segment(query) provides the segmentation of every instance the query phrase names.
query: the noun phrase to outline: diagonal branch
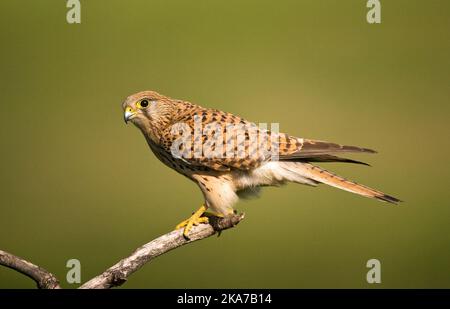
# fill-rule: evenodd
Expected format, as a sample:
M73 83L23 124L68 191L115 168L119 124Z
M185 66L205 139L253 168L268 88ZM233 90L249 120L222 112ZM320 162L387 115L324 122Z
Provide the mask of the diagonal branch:
M43 289L59 289L60 287L59 282L54 275L43 268L39 267L28 261L7 252L0 250L0 264L17 271L25 275L34 280L37 284L38 288Z
M211 217L210 224L202 224L193 228L189 234L189 240L184 237L181 230L176 230L162 236L140 247L128 257L123 259L108 269L100 275L88 281L79 288L84 289L105 289L120 285L124 283L130 275L139 269L151 260L169 251L189 243L209 237L223 230L234 227L244 218L244 213L223 218Z
M234 227L244 218L244 214L235 214L222 218L210 217L209 224L202 224L193 227L189 234L189 240L183 236L182 230L176 230L161 236L137 249L129 256L123 259L99 275L88 281L79 288L84 289L106 289L122 285L131 274L135 272L153 259L169 251L198 240L207 238L226 229ZM61 288L58 281L55 276L46 270L12 254L0 250L0 264L18 271L34 280L40 289L57 289Z

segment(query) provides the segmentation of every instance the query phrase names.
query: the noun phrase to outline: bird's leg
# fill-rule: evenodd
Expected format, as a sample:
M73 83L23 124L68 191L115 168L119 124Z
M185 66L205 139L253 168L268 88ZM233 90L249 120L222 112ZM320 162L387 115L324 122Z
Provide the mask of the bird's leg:
M207 210L207 206L203 205L195 212L194 212L192 216L188 219L183 221L175 227L177 228L175 229L179 229L184 227L183 235L188 238L188 234L194 225L196 226L200 224L201 223L208 223L208 217L202 216L205 212Z

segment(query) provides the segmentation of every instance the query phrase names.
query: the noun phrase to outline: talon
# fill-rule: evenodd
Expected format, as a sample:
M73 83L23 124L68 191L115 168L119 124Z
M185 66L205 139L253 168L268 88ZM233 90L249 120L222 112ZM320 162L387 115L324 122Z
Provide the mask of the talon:
M176 226L175 229L177 230L187 225L188 224L188 220L185 220L183 221Z
M202 217L207 208L207 207L203 205L188 219L183 221L176 226L176 229L180 229L184 227L183 235L188 238L188 234L190 230L191 230L193 226L197 226L201 223L208 223L208 220L209 221L207 217Z
M193 221L193 225L196 226L197 226L201 223L208 223L209 221L207 217L201 217L197 219L198 220Z

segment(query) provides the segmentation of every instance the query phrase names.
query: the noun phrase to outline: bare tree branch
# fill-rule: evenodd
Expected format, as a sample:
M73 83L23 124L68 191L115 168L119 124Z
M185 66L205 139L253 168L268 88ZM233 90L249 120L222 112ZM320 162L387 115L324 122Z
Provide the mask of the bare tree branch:
M25 275L34 280L37 284L38 288L43 289L59 289L60 287L59 282L54 275L43 268L39 267L28 261L7 252L0 250L0 264L17 271Z
M186 239L183 235L181 230L173 231L158 238L140 247L128 257L123 259L100 275L83 284L80 289L104 289L109 288L123 284L131 274L138 270L149 261L169 251L189 243L209 237L220 231L233 227L239 223L244 218L244 214L240 215L235 215L223 218L211 217L210 224L201 224L193 228L189 234L190 239Z
M189 234L189 240L183 236L182 230L176 230L161 236L135 250L130 256L123 259L99 275L82 285L80 289L106 289L122 285L131 274L135 272L151 260L169 251L177 248L189 243L209 237L226 229L232 228L236 225L244 218L244 214L238 215L234 214L223 218L210 217L209 224L202 224L193 227ZM23 259L6 252L0 250L0 264L18 271L35 280L39 288L46 289L56 289L60 288L59 283L55 276L46 270L31 263Z

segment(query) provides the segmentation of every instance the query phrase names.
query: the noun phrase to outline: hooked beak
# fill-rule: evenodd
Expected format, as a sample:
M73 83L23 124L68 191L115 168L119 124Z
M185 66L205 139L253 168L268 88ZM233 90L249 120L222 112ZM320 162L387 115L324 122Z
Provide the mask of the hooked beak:
M130 107L127 107L124 114L124 120L126 124L127 124L129 120L133 118L136 114L135 110L134 112Z

